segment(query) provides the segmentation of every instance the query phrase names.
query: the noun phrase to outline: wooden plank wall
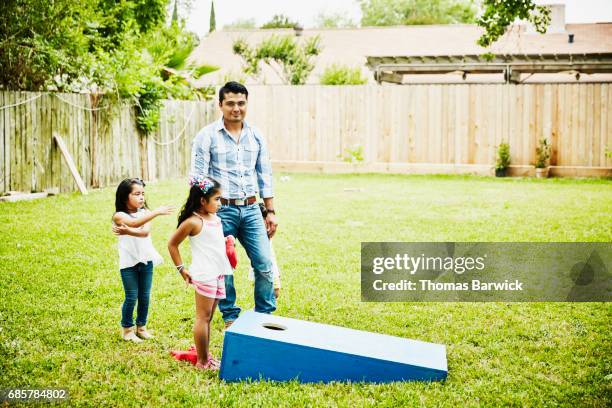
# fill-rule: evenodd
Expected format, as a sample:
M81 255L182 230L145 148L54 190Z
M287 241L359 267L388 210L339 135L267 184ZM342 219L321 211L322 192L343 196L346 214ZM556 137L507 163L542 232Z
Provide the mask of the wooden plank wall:
M102 187L116 184L125 177L139 177L150 180L162 178L184 176L188 172L191 140L197 131L213 119L216 111L213 101L204 102L186 101L165 101L160 129L149 136L143 136L137 131L134 107L123 103L109 102L102 99L97 110L93 110L89 96L78 94L59 94L0 91L0 106L18 105L0 109L0 191L40 191L58 187L60 192L79 191L77 186L51 135L55 132L62 136L84 182L87 187ZM156 142L173 142L160 146ZM185 130L177 137L177 130Z
M496 147L503 140L510 142L512 164L532 166L535 161L535 148L539 139L546 137L552 142L553 152L551 164L557 166L611 167L612 160L605 156L606 146L612 150L612 112L610 108L612 85L605 83L587 84L546 84L512 85L503 84L374 86L251 86L248 119L267 135L273 159L281 161L339 161L338 155L357 144L363 147L366 163L406 163L490 165L495 162Z
M444 165L490 165L494 164L496 147L503 139L510 143L512 164L533 166L537 140L546 136L553 143L551 165L586 168L611 168L612 159L605 156L606 148L612 149L612 85L605 83L587 84L546 84L512 85L502 84L374 86L250 86L248 121L262 130L268 140L272 159L284 163L341 162L345 149L361 145L367 162L384 171L394 165L412 164L444 169ZM55 187L64 192L78 190L51 137L54 130L63 137L87 187L101 187L113 185L125 177L132 176L151 180L186 176L190 165L191 141L198 130L220 115L215 101L165 101L158 130L147 136L137 133L134 107L101 99L98 110L93 111L89 95L16 92L0 91L0 106L19 105L0 109L0 191L39 191Z

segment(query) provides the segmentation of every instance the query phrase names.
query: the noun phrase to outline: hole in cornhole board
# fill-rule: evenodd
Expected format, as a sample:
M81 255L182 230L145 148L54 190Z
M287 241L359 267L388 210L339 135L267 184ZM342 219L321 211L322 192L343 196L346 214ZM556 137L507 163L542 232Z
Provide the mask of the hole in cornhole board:
M262 323L262 326L265 328L272 330L279 331L283 331L287 329L288 328L284 326L279 324L273 323Z

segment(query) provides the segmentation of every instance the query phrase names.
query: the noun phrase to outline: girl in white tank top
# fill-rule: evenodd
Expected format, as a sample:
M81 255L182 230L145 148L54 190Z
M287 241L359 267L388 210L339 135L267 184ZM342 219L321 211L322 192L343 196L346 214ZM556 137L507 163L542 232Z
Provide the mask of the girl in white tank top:
M149 211L146 207L144 192L145 183L137 178L127 178L122 181L117 188L115 202L115 212L112 218L113 224L113 232L118 235L119 267L125 294L125 298L122 307L122 336L125 340L137 342L153 337L146 328L154 265L161 263L162 259L154 247L150 237L151 221L158 216L171 214L173 207L166 206L160 207L153 211ZM133 312L137 302L136 330L134 330Z
M221 220L216 214L221 205L221 188L219 183L209 177L195 176L190 179L191 186L188 198L179 216L177 229L169 240L168 247L172 259L175 264L177 271L188 285L192 285L195 290L196 316L193 332L197 355L196 368L210 370L219 370L219 361L213 357L209 350L211 321L219 300L225 298L225 288L224 275L233 274L227 255ZM188 270L184 264L178 246L189 236L192 252L192 262Z

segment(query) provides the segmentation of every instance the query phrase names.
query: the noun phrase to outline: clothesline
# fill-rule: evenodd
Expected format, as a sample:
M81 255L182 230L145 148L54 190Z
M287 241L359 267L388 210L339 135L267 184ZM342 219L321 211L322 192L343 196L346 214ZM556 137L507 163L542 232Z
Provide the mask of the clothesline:
M156 140L150 134L149 136L152 141L156 144L162 146L164 146L172 144L179 140L183 135L186 129L188 124L189 124L196 109L195 105L191 111L184 125L182 130L179 133L173 140L166 142L160 142Z
M56 93L47 92L45 93L41 93L35 96L23 101L12 104L0 106L0 110L2 110L22 105L42 97L42 96L47 95L55 96L56 97L63 102L70 105L86 111L97 111L107 109L111 105L109 104L102 107L95 108L91 108L84 106L76 104L70 101L63 98ZM182 129L179 133L173 140L166 142L160 142L151 136L150 137L153 142L158 145L162 146L166 146L174 143L180 139L184 134L187 127L191 121L194 113L195 113L196 107L194 106L191 111ZM130 106L137 106L134 104Z
M101 110L106 109L111 105L109 104L101 107L95 108L91 108L73 103L71 101L67 100L56 93L45 92L37 95L26 100L22 101L12 104L0 106L0 110L2 110L22 105L37 99L45 95L54 96L59 99L65 103L83 110L90 111L97 111Z

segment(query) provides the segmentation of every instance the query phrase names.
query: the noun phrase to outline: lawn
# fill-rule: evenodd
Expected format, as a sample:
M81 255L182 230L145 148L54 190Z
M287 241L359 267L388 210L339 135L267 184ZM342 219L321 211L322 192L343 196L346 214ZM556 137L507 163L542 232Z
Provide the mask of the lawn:
M153 241L166 261L155 270L149 326L157 338L140 344L125 343L118 335L122 292L115 238L109 230L114 203L114 187L91 192L88 196L68 194L32 202L0 203L0 388L67 387L71 405L98 406L395 406L610 406L612 402L612 305L604 303L361 303L360 298L360 242L365 241L612 241L612 182L608 180L530 179L499 179L467 176L293 175L286 182L276 177L276 205L280 226L274 242L282 272L283 288L279 302L279 315L439 343L447 344L449 375L445 382L431 383L408 382L379 385L356 383L313 384L258 382L225 384L210 372L200 372L171 358L168 351L192 345L193 296L174 270L165 247L177 218L173 215L154 220ZM188 191L182 179L148 184L146 188L150 207L166 204L181 205ZM239 304L245 308L254 306L243 250L236 276ZM213 321L212 348L216 356L221 354L223 324L218 313Z

